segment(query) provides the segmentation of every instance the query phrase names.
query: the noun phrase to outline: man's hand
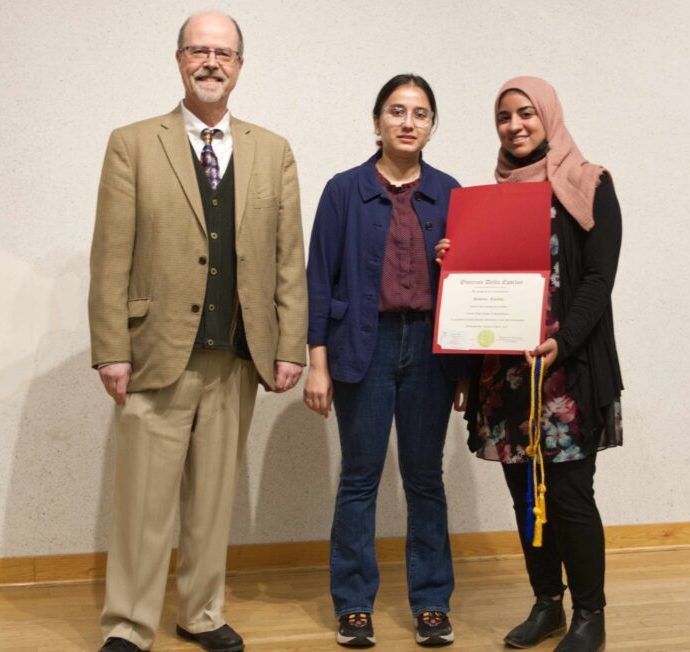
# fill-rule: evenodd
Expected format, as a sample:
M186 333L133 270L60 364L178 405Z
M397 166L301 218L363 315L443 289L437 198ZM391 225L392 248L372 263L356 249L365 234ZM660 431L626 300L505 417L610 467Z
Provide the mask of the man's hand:
M457 381L456 385L454 403L454 408L456 411L463 412L466 410L468 393L470 381L469 379L465 379Z
M279 393L287 391L294 387L300 379L302 372L302 366L298 364L286 361L276 360L274 366L274 392Z
M531 366L534 356L540 355L544 355L544 359L543 362L546 370L554 363L558 354L558 344L556 340L552 338L548 338L533 351L525 351L525 358L529 366Z
M115 401L119 405L124 405L125 401L127 388L132 371L132 365L128 362L121 362L104 365L98 369L99 374L106 391Z

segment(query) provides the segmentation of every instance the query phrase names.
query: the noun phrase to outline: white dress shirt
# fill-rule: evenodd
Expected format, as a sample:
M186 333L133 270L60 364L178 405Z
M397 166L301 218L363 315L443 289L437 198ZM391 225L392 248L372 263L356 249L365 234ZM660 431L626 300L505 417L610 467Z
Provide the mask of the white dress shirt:
M194 114L186 108L183 101L180 104L186 131L190 142L199 160L200 160L202 150L205 144L201 136L202 130L208 128L217 129L222 132L222 136L217 135L213 138L212 147L218 161L220 178L222 178L228 166L232 153L233 148L232 137L230 127L230 113L228 110L216 125L212 126L207 125Z

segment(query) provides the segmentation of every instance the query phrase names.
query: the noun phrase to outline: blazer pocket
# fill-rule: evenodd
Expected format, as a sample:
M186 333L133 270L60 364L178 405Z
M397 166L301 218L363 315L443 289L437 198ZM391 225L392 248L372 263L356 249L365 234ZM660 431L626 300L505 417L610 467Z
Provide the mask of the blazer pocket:
M274 209L277 207L277 198L274 196L268 196L264 197L256 197L252 198L249 204L251 208L258 209L265 209L269 208Z
M151 300L150 298L141 298L137 299L128 300L128 318L132 319L144 317L148 313Z
M331 299L330 306L330 317L335 320L342 320L347 311L349 306L349 302L336 299Z

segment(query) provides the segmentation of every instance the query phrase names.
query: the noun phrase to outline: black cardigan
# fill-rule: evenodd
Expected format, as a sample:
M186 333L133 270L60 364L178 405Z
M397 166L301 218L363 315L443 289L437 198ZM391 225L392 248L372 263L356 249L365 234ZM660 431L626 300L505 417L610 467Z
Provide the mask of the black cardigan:
M554 337L558 344L558 355L553 367L565 366L569 392L573 397L585 418L586 427L585 437L590 450L622 445L622 433L613 426L613 404L620 396L623 386L615 342L611 298L619 256L622 232L621 213L611 177L605 172L595 193L593 209L594 227L586 232L554 197L554 206L562 218L557 221L560 255L561 304L558 313L562 316L560 328ZM469 438L468 445L475 452L482 443L476 436L476 421L479 378L477 373L470 389L465 417L468 421Z

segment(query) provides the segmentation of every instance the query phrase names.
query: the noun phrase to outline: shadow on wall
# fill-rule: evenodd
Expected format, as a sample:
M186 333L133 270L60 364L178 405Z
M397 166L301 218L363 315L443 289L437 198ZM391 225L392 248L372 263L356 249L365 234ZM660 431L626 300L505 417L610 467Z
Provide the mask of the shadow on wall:
M340 456L337 428L334 415L327 420L306 409L301 400L302 389L299 385L294 391L283 395L259 394L242 470L238 482L230 541L236 544L287 541L325 540L329 538L339 472ZM467 434L460 416L454 411L451 416L445 449L444 470L451 532L475 531L481 527L475 476L479 469L465 445ZM377 536L404 536L406 531L406 503L398 468L396 432L393 428L378 494L377 515Z
M479 486L477 479L478 474L482 472L482 465L468 449L466 442L468 435L464 419L457 411L452 411L448 428L444 456L444 477L448 507L449 528L451 533L477 532L482 529L480 514L482 499L477 493ZM488 507L489 503L484 502L484 509Z
M301 400L302 388L298 387L284 395L260 393L258 398L235 503L231 539L235 543L326 539L328 535L337 479L332 472L330 458L340 456L333 448L338 446L335 436L323 418L307 410Z
M95 371L90 368L86 307L88 287L88 253L83 251L69 256L55 255L44 260L45 267L27 268L23 287L16 292L13 331L18 337L26 329L42 329L44 334L32 354L3 371L8 375L8 385L16 387L15 395L22 397L21 411L15 408L13 421L3 425L12 431L14 447L7 461L8 478L2 542L0 556L50 555L105 550L112 479L113 441L111 430L112 407ZM44 298L38 306L32 306L27 297Z
M303 390L299 387L287 395L263 395L258 402L247 448L245 464L240 480L234 512L231 541L236 543L253 542L325 540L329 539L340 468L340 451L336 421L333 414L326 420L307 409L299 399ZM398 467L395 434L393 430L378 495L377 518L377 535L382 536L404 535L406 528L406 507ZM259 459L264 461L259 465L255 462ZM264 408L271 405L270 412Z
M13 453L4 519L2 557L106 550L112 488L114 448L111 402L105 395L95 372L90 369L89 351L82 351L31 380L24 402ZM328 539L338 479L340 453L334 416L327 421L307 410L299 399L300 387L286 395L260 395L247 449L235 503L231 541L237 543ZM464 429L459 428L457 414L451 420L446 448L445 474L451 532L479 530L471 457L463 444ZM377 524L379 536L403 536L406 528L406 508L397 465L397 450L394 430L379 491ZM66 349L59 335L46 338L36 354L39 359L43 352Z
M112 480L114 444L110 428L111 409L95 372L90 370L90 356L87 350L69 358L46 373L34 377L29 385L18 426L12 461L4 519L2 556L16 556L58 554L103 550L106 546ZM41 349L61 350L60 336L45 339L36 356L41 356Z

